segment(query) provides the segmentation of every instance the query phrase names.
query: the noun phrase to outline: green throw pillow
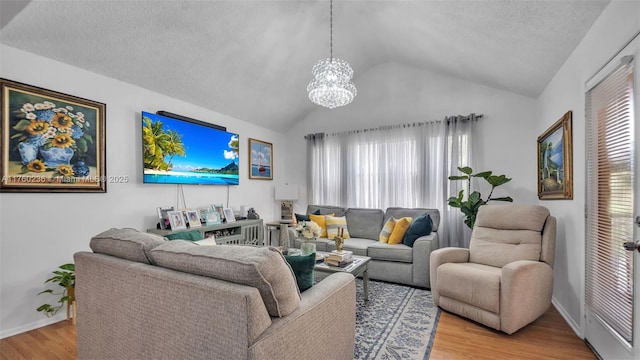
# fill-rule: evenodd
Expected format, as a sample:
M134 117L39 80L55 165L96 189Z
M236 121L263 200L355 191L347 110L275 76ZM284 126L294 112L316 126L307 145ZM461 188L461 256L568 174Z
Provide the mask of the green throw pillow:
M413 247L414 243L416 239L422 236L428 235L432 232L433 224L431 217L426 213L415 218L407 230L403 239L403 244L408 246Z
M292 268L295 275L297 284L301 293L313 286L314 280L314 269L316 261L316 256L315 252L308 255L303 256L299 255L290 255L292 256L285 255L285 258Z
M166 238L170 240L187 240L196 241L201 240L204 238L202 234L199 230L192 230L180 232L175 233L164 236Z
M307 215L309 214L300 214L296 213L295 215L297 223L298 222L307 221L311 221L309 216ZM317 215L320 215L320 211L318 208L316 211L311 214Z

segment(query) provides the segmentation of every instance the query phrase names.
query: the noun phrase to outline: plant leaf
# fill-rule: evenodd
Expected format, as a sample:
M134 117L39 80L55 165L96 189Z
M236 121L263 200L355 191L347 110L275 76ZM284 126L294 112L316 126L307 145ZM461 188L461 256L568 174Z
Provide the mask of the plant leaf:
M44 290L38 293L37 295L44 294L42 293L47 293L52 294L53 292L53 290L51 289L46 289L48 290Z
M505 197L493 198L490 200L495 201L500 201L513 202L513 199L510 197L509 196Z
M481 177L486 179L487 178L492 174L492 171L485 171L483 172L482 172L472 175L474 177Z
M468 176L449 176L448 179L451 180L466 180L470 177Z
M468 202L469 201L471 203L476 203L480 201L481 201L481 194L477 191L475 191L470 194Z
M493 186L496 187L504 184L512 180L510 179L512 178L508 178L504 175L495 176L497 175L495 175L491 175L493 176L489 176L486 180Z
M473 171L472 168L468 167L458 167L458 170L467 175L471 175Z
M58 268L65 270L71 271L75 271L75 265L73 263L70 263L62 265Z

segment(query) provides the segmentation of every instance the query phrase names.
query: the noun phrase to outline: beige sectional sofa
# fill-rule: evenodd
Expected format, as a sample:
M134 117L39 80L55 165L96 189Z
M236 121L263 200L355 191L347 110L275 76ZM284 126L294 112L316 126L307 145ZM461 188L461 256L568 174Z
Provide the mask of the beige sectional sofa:
M90 244L93 252L79 252L74 255L76 267L77 331L78 359L353 359L355 339L355 278L345 273L333 274L300 295L291 269L282 254L272 248L228 245L205 246L182 240L170 241L156 235L138 232L132 229L111 229L92 238Z
M380 280L405 284L418 287L430 288L429 262L431 252L438 248L438 227L440 220L440 212L436 209L389 207L385 211L378 209L352 208L346 208L334 206L308 205L306 214L312 214L317 211L321 214L333 214L337 217L345 216L350 237L344 244L344 250L349 250L358 255L368 256L372 258L368 266L369 278ZM379 241L379 235L386 221L392 217L397 219L408 216L415 218L427 212L433 221L432 232L426 236L419 237L412 247L402 244L390 245ZM335 250L335 242L326 238L318 238L315 242L317 251L328 251ZM302 241L296 238L295 230L289 229L289 238L294 240L296 247L301 247Z

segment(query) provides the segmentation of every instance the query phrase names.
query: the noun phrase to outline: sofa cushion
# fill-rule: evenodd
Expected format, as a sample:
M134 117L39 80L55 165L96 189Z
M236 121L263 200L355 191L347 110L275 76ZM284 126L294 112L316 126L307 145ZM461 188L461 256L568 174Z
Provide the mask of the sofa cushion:
M197 230L193 230L183 231L170 234L163 236L166 238L170 240L189 240L194 241L203 240L204 238L201 231Z
M397 220L393 230L388 240L388 244L402 244L403 239L406 232L411 224L413 219L410 217L404 217Z
M413 263L413 253L412 248L403 244L399 244L393 245L380 242L376 242L371 244L368 248L367 255L368 256L375 260L390 261L408 263Z
M288 315L298 307L301 299L293 272L281 253L272 247L261 247L230 245L208 246L199 246L190 241L174 240L157 247L150 252L151 257L157 265L179 271L205 276L254 287L259 290L268 312L271 316L280 317Z
M470 262L474 262L497 267L502 267L511 262L519 260L529 260L536 261L540 260L542 245L542 230L549 213L547 208L541 206L521 204L517 205L486 205L480 207L470 243Z
M379 235L379 241L384 244L388 243L389 238L394 228L396 223L396 219L394 218L390 218L385 224Z
M90 247L93 252L109 255L137 262L149 264L153 264L149 255L149 251L158 246L168 242L165 238L158 235L143 232L130 228L123 228L121 229L113 228L94 236L90 241Z
M308 205L307 208L307 213L310 214L314 214L317 212L322 215L335 214L332 216L345 216L346 209L342 207L337 206L321 205Z
M429 214L425 213L425 214L419 216L413 220L410 226L407 230L403 239L403 244L412 247L416 239L422 236L425 236L430 234L432 230L433 223L431 218Z
M379 240L379 236L383 226L384 212L379 209L349 208L346 212L346 220L348 225L350 236L353 237L375 240Z
M310 219L317 224L319 225L322 230L322 232L320 236L322 238L326 238L327 236L327 231L325 215L319 215L309 214ZM327 215L334 216L334 214L333 214L329 214Z
M299 255L285 256L285 258L291 267L295 275L296 280L299 290L302 292L308 289L313 286L314 280L314 269L316 262L316 252L308 255Z
M340 229L342 229L342 236L345 240L350 237L346 217L338 217L326 215L325 220L327 231L327 238L332 241L339 233Z
M500 287L501 269L494 267L479 264L467 263L446 263L437 267L437 284L440 295L460 301L497 314L500 309Z
M440 214L438 209L415 208L390 207L386 209L384 217L385 221L392 217L398 219L404 217L410 217L415 218L425 213L429 214L432 220L433 226L432 231L437 232L439 227L440 219Z
M378 241L368 239L356 238L350 238L345 241L343 246L343 250L352 251L354 255L368 256L368 248L373 244L378 243ZM334 241L328 244L328 249L334 250L336 249Z

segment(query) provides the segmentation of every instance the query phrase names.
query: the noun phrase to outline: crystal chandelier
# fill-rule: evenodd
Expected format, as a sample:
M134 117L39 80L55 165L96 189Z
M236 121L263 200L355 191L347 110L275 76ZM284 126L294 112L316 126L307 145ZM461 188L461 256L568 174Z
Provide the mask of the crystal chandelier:
M314 77L307 87L309 99L316 104L333 109L333 108L346 105L352 102L357 93L356 87L351 80L353 73L351 66L344 60L333 58L332 39L332 20L333 0L330 0L330 57L319 61L312 69Z

